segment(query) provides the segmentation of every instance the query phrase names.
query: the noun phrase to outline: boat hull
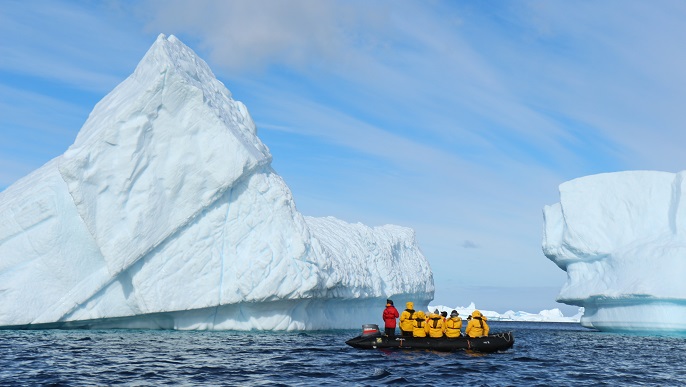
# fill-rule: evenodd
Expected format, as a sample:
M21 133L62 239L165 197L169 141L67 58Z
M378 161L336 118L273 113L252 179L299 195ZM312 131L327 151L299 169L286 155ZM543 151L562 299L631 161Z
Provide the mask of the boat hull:
M506 350L512 347L514 343L514 335L510 332L504 332L476 338L465 337L453 338L427 338L395 336L388 337L382 334L364 335L359 336L346 341L346 344L356 348L365 349L421 349L450 352L461 350L471 350L481 352L494 352Z

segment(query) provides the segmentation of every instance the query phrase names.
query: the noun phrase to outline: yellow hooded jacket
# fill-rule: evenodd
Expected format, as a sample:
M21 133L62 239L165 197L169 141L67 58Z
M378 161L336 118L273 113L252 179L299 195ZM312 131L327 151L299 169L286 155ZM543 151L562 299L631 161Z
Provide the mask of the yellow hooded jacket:
M477 337L483 336L487 336L489 332L489 327L486 322L487 318L482 315L480 311L476 310L472 314L472 318L469 322L466 328L465 333L472 338Z
M443 317L439 314L431 313L427 321L427 327L430 338L439 338L443 337L444 329L444 324Z
M399 326L402 331L411 332L413 331L413 321L416 316L416 314L413 308L413 302L406 302L406 309L401 313L400 318L400 322Z
M412 321L413 325L413 337L426 337L427 329L427 323L425 319L425 315L423 311L417 311L416 314L416 318Z
M458 316L456 317L450 317L446 322L446 326L445 333L446 337L451 338L455 338L460 337L461 330L462 324L462 319Z

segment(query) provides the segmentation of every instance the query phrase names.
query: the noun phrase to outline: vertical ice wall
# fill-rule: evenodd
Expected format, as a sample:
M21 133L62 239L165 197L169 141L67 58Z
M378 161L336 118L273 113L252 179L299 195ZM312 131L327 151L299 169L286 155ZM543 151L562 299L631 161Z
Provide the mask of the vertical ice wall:
M560 203L544 207L544 224L543 253L567 273L567 280L558 297L558 301L586 308L581 324L605 330L664 331L686 331L686 248L686 213L684 209L684 171L678 174L652 171L629 171L588 176L560 184Z

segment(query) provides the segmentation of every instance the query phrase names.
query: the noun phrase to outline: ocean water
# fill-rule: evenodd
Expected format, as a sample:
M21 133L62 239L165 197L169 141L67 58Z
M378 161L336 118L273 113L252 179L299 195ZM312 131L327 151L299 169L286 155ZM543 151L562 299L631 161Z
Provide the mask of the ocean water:
M513 348L500 353L482 354L463 351L451 353L399 350L392 351L355 349L347 346L344 340L359 335L359 330L285 333L261 332L213 332L114 330L38 330L34 331L0 330L0 385L144 385L240 386L281 385L287 386L446 385L511 386L671 386L686 385L686 338L643 336L604 333L586 329L576 324L490 322L492 331L513 331L516 340Z

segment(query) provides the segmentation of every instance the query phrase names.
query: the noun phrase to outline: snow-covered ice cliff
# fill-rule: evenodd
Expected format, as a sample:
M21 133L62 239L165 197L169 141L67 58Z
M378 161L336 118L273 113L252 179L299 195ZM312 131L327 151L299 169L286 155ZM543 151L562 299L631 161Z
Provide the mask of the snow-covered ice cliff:
M175 37L160 35L133 73L96 105L70 149L0 193L0 327L128 327L182 329L307 329L356 328L380 315L387 297L426 305L434 296L433 274L410 229L391 225L373 228L329 218L306 218L297 211L289 187L271 167L271 153L260 140L248 110L214 76L205 62Z
M546 256L567 272L567 279L558 296L559 302L585 307L581 325L609 331L686 332L686 222L686 193L685 172L675 173L648 171L628 171L588 176L560 184L560 202L544 208L544 227L543 250Z

